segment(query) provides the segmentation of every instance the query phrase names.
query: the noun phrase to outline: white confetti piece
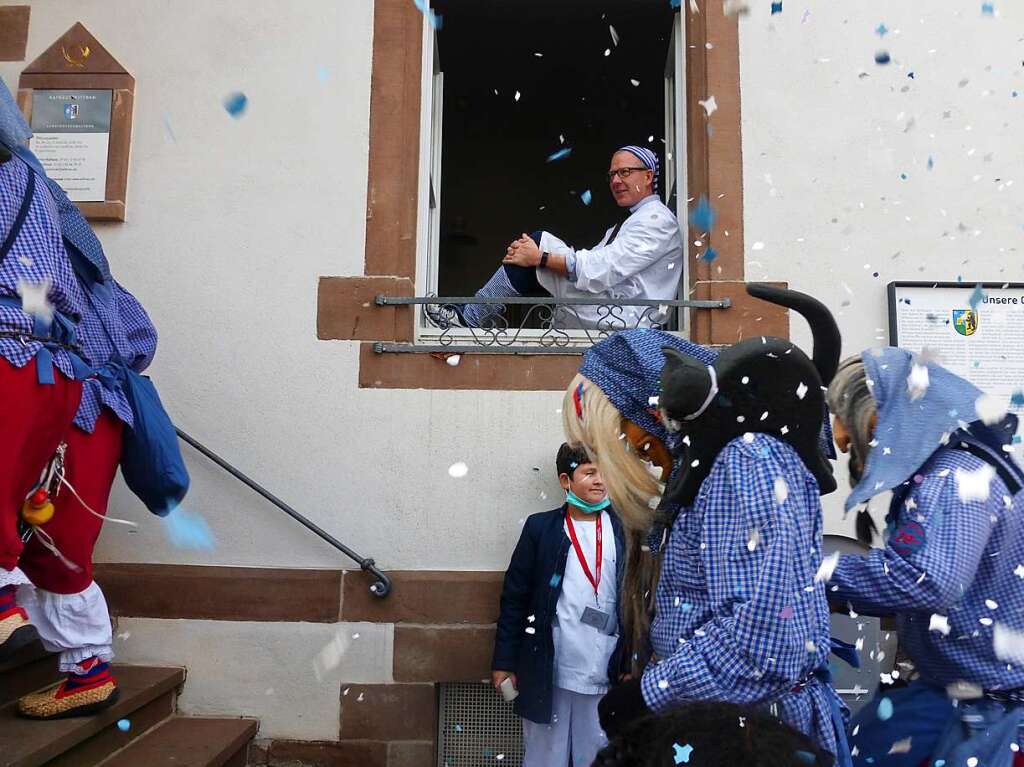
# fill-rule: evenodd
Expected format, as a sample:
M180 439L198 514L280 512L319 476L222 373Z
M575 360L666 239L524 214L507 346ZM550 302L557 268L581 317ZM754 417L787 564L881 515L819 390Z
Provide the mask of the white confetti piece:
M990 494L990 484L996 473L995 467L986 464L972 472L957 469L955 473L958 496L961 501L965 503L973 501L983 501L988 499Z
M17 291L22 300L22 308L25 313L31 316L36 317L47 323L51 322L53 317L53 308L48 299L48 294L51 284L49 278L45 278L39 283L31 283L19 280L17 284Z
M823 558L814 578L814 582L828 582L831 578L835 569L839 562L840 556L840 552L835 552Z
M894 742L888 753L891 754L898 754L909 753L911 749L912 737L907 737L907 738Z
M704 109L709 118L718 108L715 96L713 95L704 100L698 102Z
M985 604L988 609L993 610L998 609L998 603L991 599L986 599Z
M799 400L803 400L806 395L808 388L802 381L796 390L796 394Z
M750 13L750 7L746 0L724 0L723 5L723 13L727 16L744 16Z
M778 505L783 505L786 501L788 497L788 486L783 478L779 477L774 480L773 488L775 500Z
M609 25L609 30L613 44L617 46L619 43L619 35L613 25Z
M461 478L466 476L468 472L468 466L463 462L457 462L448 467L448 474L453 478Z
M743 439L745 443L750 444L754 441L754 434L749 432L743 434Z
M760 531L755 528L749 531L746 547L749 552L754 552L756 549L760 541Z
M925 395L930 384L928 368L923 365L914 364L910 374L907 379L908 389L911 401L915 401Z
M991 425L999 422L1007 415L1007 406L1004 401L992 395L984 394L975 401L975 409L978 416L986 425Z
M765 249L765 243L761 241L756 241L758 242L753 243L752 248L753 251L760 251Z
M935 614L930 615L929 631L936 631L940 633L944 636L948 636L951 630L949 624L948 617L943 615Z
M993 630L993 647L996 657L1000 660L1015 664L1024 664L1024 632L1015 630L1001 623L996 623Z
M452 354L446 358L446 364L452 367L456 367L460 364L461 360L461 355L456 354Z
M659 689L664 690L668 688L669 684L668 680L663 679L658 681L657 685Z
M514 95L514 99L517 103L519 101L521 97L521 93L517 90Z
M1024 580L1024 564L1018 564L1014 570L1014 574L1020 578Z

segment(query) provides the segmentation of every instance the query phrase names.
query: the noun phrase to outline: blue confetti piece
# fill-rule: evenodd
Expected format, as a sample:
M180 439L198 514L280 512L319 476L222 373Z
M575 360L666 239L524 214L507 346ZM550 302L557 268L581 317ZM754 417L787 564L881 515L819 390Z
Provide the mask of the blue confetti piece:
M692 754L693 748L689 743L681 747L678 743L673 744L674 754L674 764L685 764L689 763L690 755Z
M1014 435L1011 441L1013 445L1014 444L1021 444L1022 440L1022 439L1021 435Z
M681 0L669 0L669 4L671 8L675 9L679 9L681 6Z
M557 574L553 574L549 582L550 588L557 588L561 582L562 576L556 573Z
M930 172L934 167L934 159L930 154L927 161L927 168Z
M882 65L886 65L891 62L891 58L889 53L885 50L881 50L876 53L874 59L877 64Z
M1013 98L1017 98L1019 94L1018 93L1018 92L1014 90L1011 95L1012 95Z
M429 22L434 29L442 29L442 17L429 7L429 0L413 0L415 7L422 13L427 16Z
M1016 407L1020 407L1024 406L1024 391L1018 390L1012 394L1010 401L1012 405Z
M245 113L248 104L248 100L245 94L240 92L236 92L226 96L223 102L224 107L228 114L234 118L238 119Z
M700 256L701 260L707 263L713 262L718 256L717 252L713 247L708 247L706 251Z
M699 199L697 204L690 213L689 218L689 223L693 228L703 232L711 232L717 219L717 214L714 208L710 204L706 196L702 194Z
M982 15L993 16L994 14L994 4L990 2L983 2L981 5L981 11Z
M881 721L886 721L892 717L893 713L893 704L890 698L884 696L880 701L877 710L877 718Z
M171 125L169 116L165 113L162 118L163 124L168 137L172 143L176 143L176 136Z
M125 719L122 719L117 722L117 726L120 731L125 732L129 732L131 724L129 720Z
M909 71L907 77L911 79L915 79L915 74L913 71Z
M212 551L216 548L215 538L206 520L198 514L178 507L163 519L166 531L172 545L185 549Z
M878 36L882 39L888 33L888 29L884 23L880 23L878 27L877 27L875 31Z
M900 176L901 180L907 180L908 177L906 173L901 173Z
M771 2L771 15L782 14L783 4L780 0L779 2Z
M580 198L584 205L590 206L592 200L592 193L590 189L586 189L581 195Z
M546 162L552 162L557 161L563 159L568 156L572 153L572 147L565 147L561 149L548 156Z
M462 733L463 731L463 726L459 724L456 724L454 728L456 733Z
M795 761L801 764L812 765L817 765L817 758L812 753L802 750L794 751L794 757Z
M319 82L323 84L327 82L328 78L328 71L325 67L321 66L317 68L317 77Z
M973 312L976 311L978 304L982 303L987 297L987 295L979 282L975 287L975 288L969 300L969 304Z
M680 609L685 612L692 610L693 606L692 604L685 602L684 602L680 605Z

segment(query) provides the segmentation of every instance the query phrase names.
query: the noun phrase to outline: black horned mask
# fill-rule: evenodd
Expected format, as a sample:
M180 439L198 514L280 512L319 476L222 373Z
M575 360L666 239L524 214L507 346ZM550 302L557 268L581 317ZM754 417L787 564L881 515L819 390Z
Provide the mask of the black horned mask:
M813 338L813 360L790 341L773 337L756 337L744 340L722 351L710 366L665 347L666 363L662 370L659 408L670 429L678 432L674 459L680 467L666 491L665 501L687 505L692 504L717 455L732 440L746 433L767 433L792 445L817 481L822 495L837 489L831 465L822 449L820 440L825 412L824 389L837 371L842 341L834 317L822 303L803 293L750 282L747 286L748 295L795 310L809 322Z

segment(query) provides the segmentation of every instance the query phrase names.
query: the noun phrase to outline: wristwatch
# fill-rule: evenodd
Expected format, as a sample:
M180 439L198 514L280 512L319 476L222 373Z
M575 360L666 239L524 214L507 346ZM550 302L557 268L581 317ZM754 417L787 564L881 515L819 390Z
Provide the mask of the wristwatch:
M548 260L550 254L547 252L543 252L539 264L539 268L546 269Z

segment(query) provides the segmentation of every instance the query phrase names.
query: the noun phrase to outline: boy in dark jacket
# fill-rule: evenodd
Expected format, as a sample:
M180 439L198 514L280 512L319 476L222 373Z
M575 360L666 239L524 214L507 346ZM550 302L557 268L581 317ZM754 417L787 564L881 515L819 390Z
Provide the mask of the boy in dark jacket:
M597 705L612 684L618 680L623 651L618 603L625 554L622 527L610 506L602 477L583 449L562 444L555 463L567 500L562 507L528 517L504 579L492 667L492 682L497 690L510 683L518 693L513 709L523 720L525 751L523 767L588 767L607 740L599 725Z

